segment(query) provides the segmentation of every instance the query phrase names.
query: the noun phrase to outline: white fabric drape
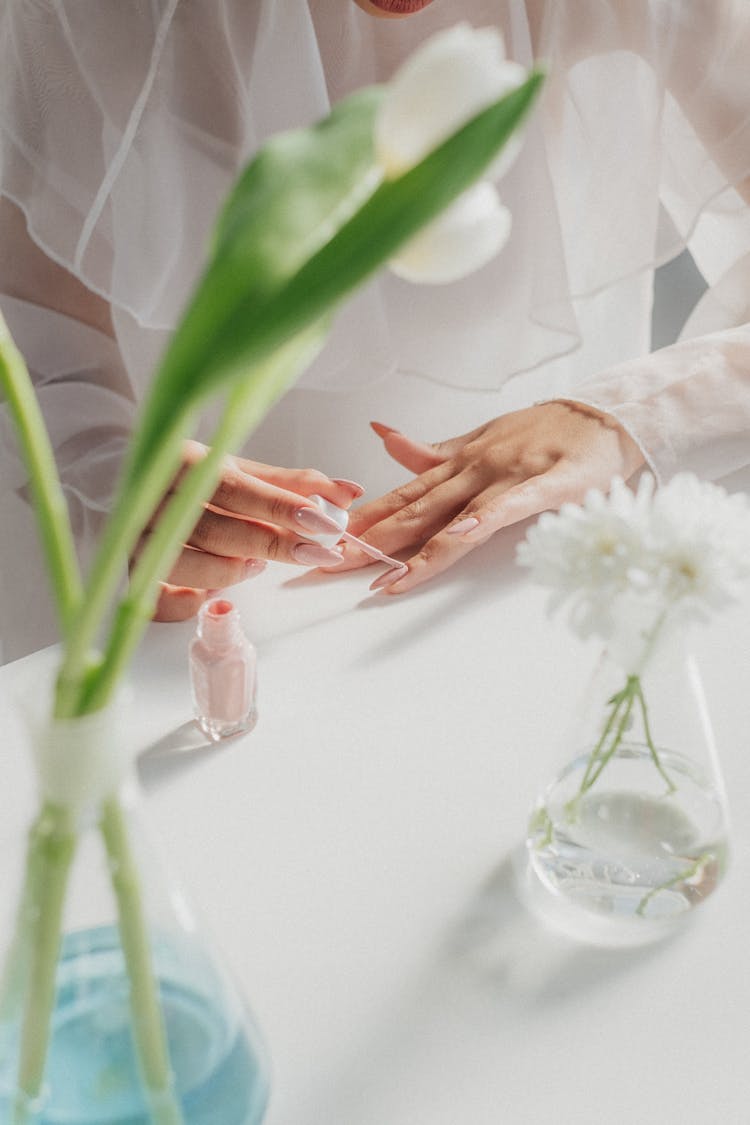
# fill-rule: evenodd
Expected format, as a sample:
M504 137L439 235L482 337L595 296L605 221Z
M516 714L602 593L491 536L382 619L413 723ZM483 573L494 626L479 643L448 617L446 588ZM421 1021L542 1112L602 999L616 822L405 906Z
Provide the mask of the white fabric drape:
M714 426L709 448L701 436L707 403L693 416L675 387L657 415L632 400L643 388L626 373L621 395L614 378L599 375L648 353L653 269L688 244L709 286L687 332L712 333L750 321L750 212L746 195L750 166L750 9L744 0L441 0L408 20L376 20L344 0L7 0L0 11L0 194L22 211L28 231L0 228L0 301L42 388L54 445L63 458L65 483L75 501L82 551L88 553L128 427L164 344L201 269L214 215L239 168L265 138L279 130L314 121L354 87L385 79L422 38L460 18L501 27L511 57L527 65L541 57L550 69L542 103L528 128L522 155L499 187L515 223L510 241L500 257L473 276L443 289L420 288L385 275L347 305L323 354L250 442L254 457L282 463L312 463L337 475L363 477L372 494L400 477L363 433L368 417L377 417L428 439L448 436L505 410L555 395L579 397L617 412L624 398L626 423L662 476L668 476L690 452L694 433L702 472L715 477L736 461L750 423L748 379L737 337L715 336L711 345L726 376L719 391L732 401L731 456ZM68 271L111 308L110 341L53 285L23 283L17 268L31 246ZM0 443L2 486L17 497L21 481L10 442ZM6 586L15 586L13 560L3 564Z

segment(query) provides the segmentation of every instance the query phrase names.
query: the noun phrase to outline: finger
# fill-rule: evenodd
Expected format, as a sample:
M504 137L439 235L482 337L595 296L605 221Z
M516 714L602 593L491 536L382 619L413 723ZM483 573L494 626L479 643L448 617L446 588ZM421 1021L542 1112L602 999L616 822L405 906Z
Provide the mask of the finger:
M265 522L294 531L297 536L312 538L320 534L329 535L338 531L338 524L321 512L317 504L302 498L299 493L291 492L249 475L232 463L228 462L208 507L217 510L220 515L232 517L248 517L254 521ZM177 480L168 494L161 502L153 514L149 524L149 530L159 521L170 502L179 481ZM308 480L308 486L314 482L321 483L319 475L314 473ZM230 554L222 550L217 550L217 554ZM212 550L210 544L203 547L207 550Z
M232 457L227 459L240 473L299 496L320 495L340 507L349 508L353 502L364 494L365 488L356 482L343 478L331 478L317 469L291 469L268 465L238 457Z
M383 440L386 450L391 457L410 471L419 474L445 461L456 454L466 443L480 434L484 427L467 434L438 443L427 443L419 442L391 427L371 420L370 425L374 432Z
M402 485L378 498L355 509L351 514L348 529L353 535L364 536L370 542L370 530L402 510L412 505L418 505L431 490L451 478L457 472L451 462L445 462L424 472Z
M446 464L431 470L405 485L353 513L349 525L350 533L388 556L410 545L429 535L426 522L433 490L449 478L454 469ZM332 568L337 572L359 568L373 564L372 554L363 552L357 544L349 540L338 545L344 560ZM458 505L464 501L456 497L454 503ZM450 517L448 512L442 518L444 522ZM436 512L437 526L441 517ZM421 519L423 530L417 526Z
M201 589L195 589L175 586L162 582L153 619L160 622L175 622L187 620L195 616L203 603L209 597L209 591Z
M466 471L435 487L422 499L403 508L368 532L366 540L390 556L408 547L423 543L443 529L476 491L471 472ZM351 565L362 565L357 560L350 564L347 544L345 564L335 569L351 569Z
M178 586L208 589L220 589L228 587L257 576L265 569L266 563L262 560L223 557L189 547L185 547L169 574L168 579L169 583Z
M392 580L379 584L379 588L389 594L405 593L448 568L476 547L487 541L498 530L581 497L585 489L571 472L556 468L515 485L498 484L476 496L441 531L426 542L415 556L407 561L408 572L382 576Z
M223 514L206 508L188 540L189 545L211 554L231 559L262 559L309 566L332 565L343 560L340 551L329 549L282 528Z
M376 422L371 422L370 426L382 440L387 452L393 459L413 473L420 474L439 464L446 459L435 451L431 445L415 441L406 435L396 430Z
M497 485L489 489L463 512L458 514L451 528L446 529L453 537L473 545L487 540L498 530L540 514L545 511L557 509L567 502L577 503L582 501L590 485L573 466L558 461L553 468L508 487ZM455 530L466 518L478 521L464 530Z

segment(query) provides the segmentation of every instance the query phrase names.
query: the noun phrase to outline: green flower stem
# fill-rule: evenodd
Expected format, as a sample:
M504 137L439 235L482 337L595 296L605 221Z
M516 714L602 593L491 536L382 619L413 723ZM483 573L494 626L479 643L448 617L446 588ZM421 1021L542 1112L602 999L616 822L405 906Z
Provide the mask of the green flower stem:
M626 688L614 695L610 701L612 707L609 716L598 741L589 758L581 785L581 793L585 792L589 785L590 777L601 757L607 740L617 719L620 708L627 697L628 686L626 683Z
M21 1125L28 1119L29 1105L41 1092L56 992L56 972L61 937L64 902L70 869L75 852L77 836L70 812L61 806L45 802L30 832L27 859L27 880L22 901L18 933L27 943L25 954L27 967L23 982L25 992L18 1069L18 1100L15 1108L14 1125Z
M631 715L638 683L638 677L629 675L625 689L616 696L612 718L621 712L612 740L608 748L604 750L604 735L592 755L579 791L580 796L591 788L615 753L619 746ZM606 731L611 729L612 724L608 721Z
M210 498L220 474L225 449L213 443L206 456L189 470L174 497L167 506L131 574L128 593L118 605L100 669L88 681L81 705L86 712L106 706L133 651L153 615L158 594L159 582L168 572L176 555L195 524L200 505Z
M117 798L112 797L102 806L100 828L106 847L112 883L117 901L120 937L129 979L133 1038L144 1084L149 1097L152 1117L155 1125L183 1125L183 1117L175 1090L169 1058L167 1039L161 1008L157 982L154 974L137 868L131 851L125 815Z
M6 955L0 987L0 1024L8 1023L20 1017L29 973L29 964L32 944L31 935L33 920L35 916L36 890L39 879L39 850L28 846L26 852L24 876L19 904L17 909L14 935Z
M680 872L672 878L653 888L641 899L636 911L639 916L644 917L649 903L659 892L666 890L697 875L714 857L711 853L702 853L691 866Z
M253 371L252 377L236 385L230 394L206 455L187 472L173 498L167 506L131 573L128 595L119 605L100 669L89 681L83 703L86 712L105 705L116 686L120 674L153 614L160 581L168 571L197 520L201 506L214 492L226 451L236 447L281 395L300 370L309 364L321 346L324 336L319 325L290 342Z
M16 347L0 312L0 388L7 401L28 475L36 517L62 632L67 635L81 600L82 586L67 506L58 475L50 440L24 359Z
M626 729L636 700L638 701L643 721L645 738L654 765L666 784L669 793L674 792L676 788L666 771L662 763L650 729L647 707L640 676L632 674L627 677L626 686L610 700L612 707L598 742L589 758L577 797L570 804L573 809L579 798L593 786L607 764L616 753ZM611 738L608 746L606 742Z
M94 655L97 640L115 592L123 577L127 560L154 511L162 499L179 466L183 441L189 418L187 414L175 413L170 427L153 457L148 471L121 489L103 535L85 591L85 600L77 616L74 629L64 649L57 685L55 712L57 718L76 717L96 709L85 705L88 684L101 669L101 658Z
M655 766L665 782L669 793L675 792L676 787L666 772L662 764L650 730L648 711L640 679L638 679L636 693L640 706L644 727L644 732L651 756Z

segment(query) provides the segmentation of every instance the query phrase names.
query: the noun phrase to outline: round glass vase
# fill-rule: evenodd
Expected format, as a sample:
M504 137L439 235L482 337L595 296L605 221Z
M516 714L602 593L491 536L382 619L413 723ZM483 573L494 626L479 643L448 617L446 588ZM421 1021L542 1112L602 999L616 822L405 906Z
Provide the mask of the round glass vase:
M127 739L129 702L123 697L102 712L76 719L39 721L23 706L20 740L24 731L37 768L38 804L32 823L11 842L5 836L0 857L0 1121L9 1125L256 1125L263 1119L268 1095L267 1056L252 1016L206 944L180 891L165 873L143 821L140 796Z
M670 935L716 890L726 871L728 831L727 803L710 719L699 671L685 643L685 631L663 620L634 645L626 635L602 654L580 707L573 716L565 746L565 765L540 795L531 814L518 877L526 903L548 925L572 938L603 946L639 946Z

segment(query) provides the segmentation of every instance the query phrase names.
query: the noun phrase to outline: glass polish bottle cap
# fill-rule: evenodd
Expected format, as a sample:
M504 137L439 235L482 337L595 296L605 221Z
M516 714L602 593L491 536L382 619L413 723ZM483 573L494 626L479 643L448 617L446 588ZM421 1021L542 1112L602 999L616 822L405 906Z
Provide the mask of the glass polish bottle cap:
M309 497L310 501L317 505L323 514L334 521L339 526L340 532L320 533L313 535L306 533L307 537L312 539L326 547L333 547L340 541L342 533L347 529L350 514L344 509L336 505L319 495L315 494Z

